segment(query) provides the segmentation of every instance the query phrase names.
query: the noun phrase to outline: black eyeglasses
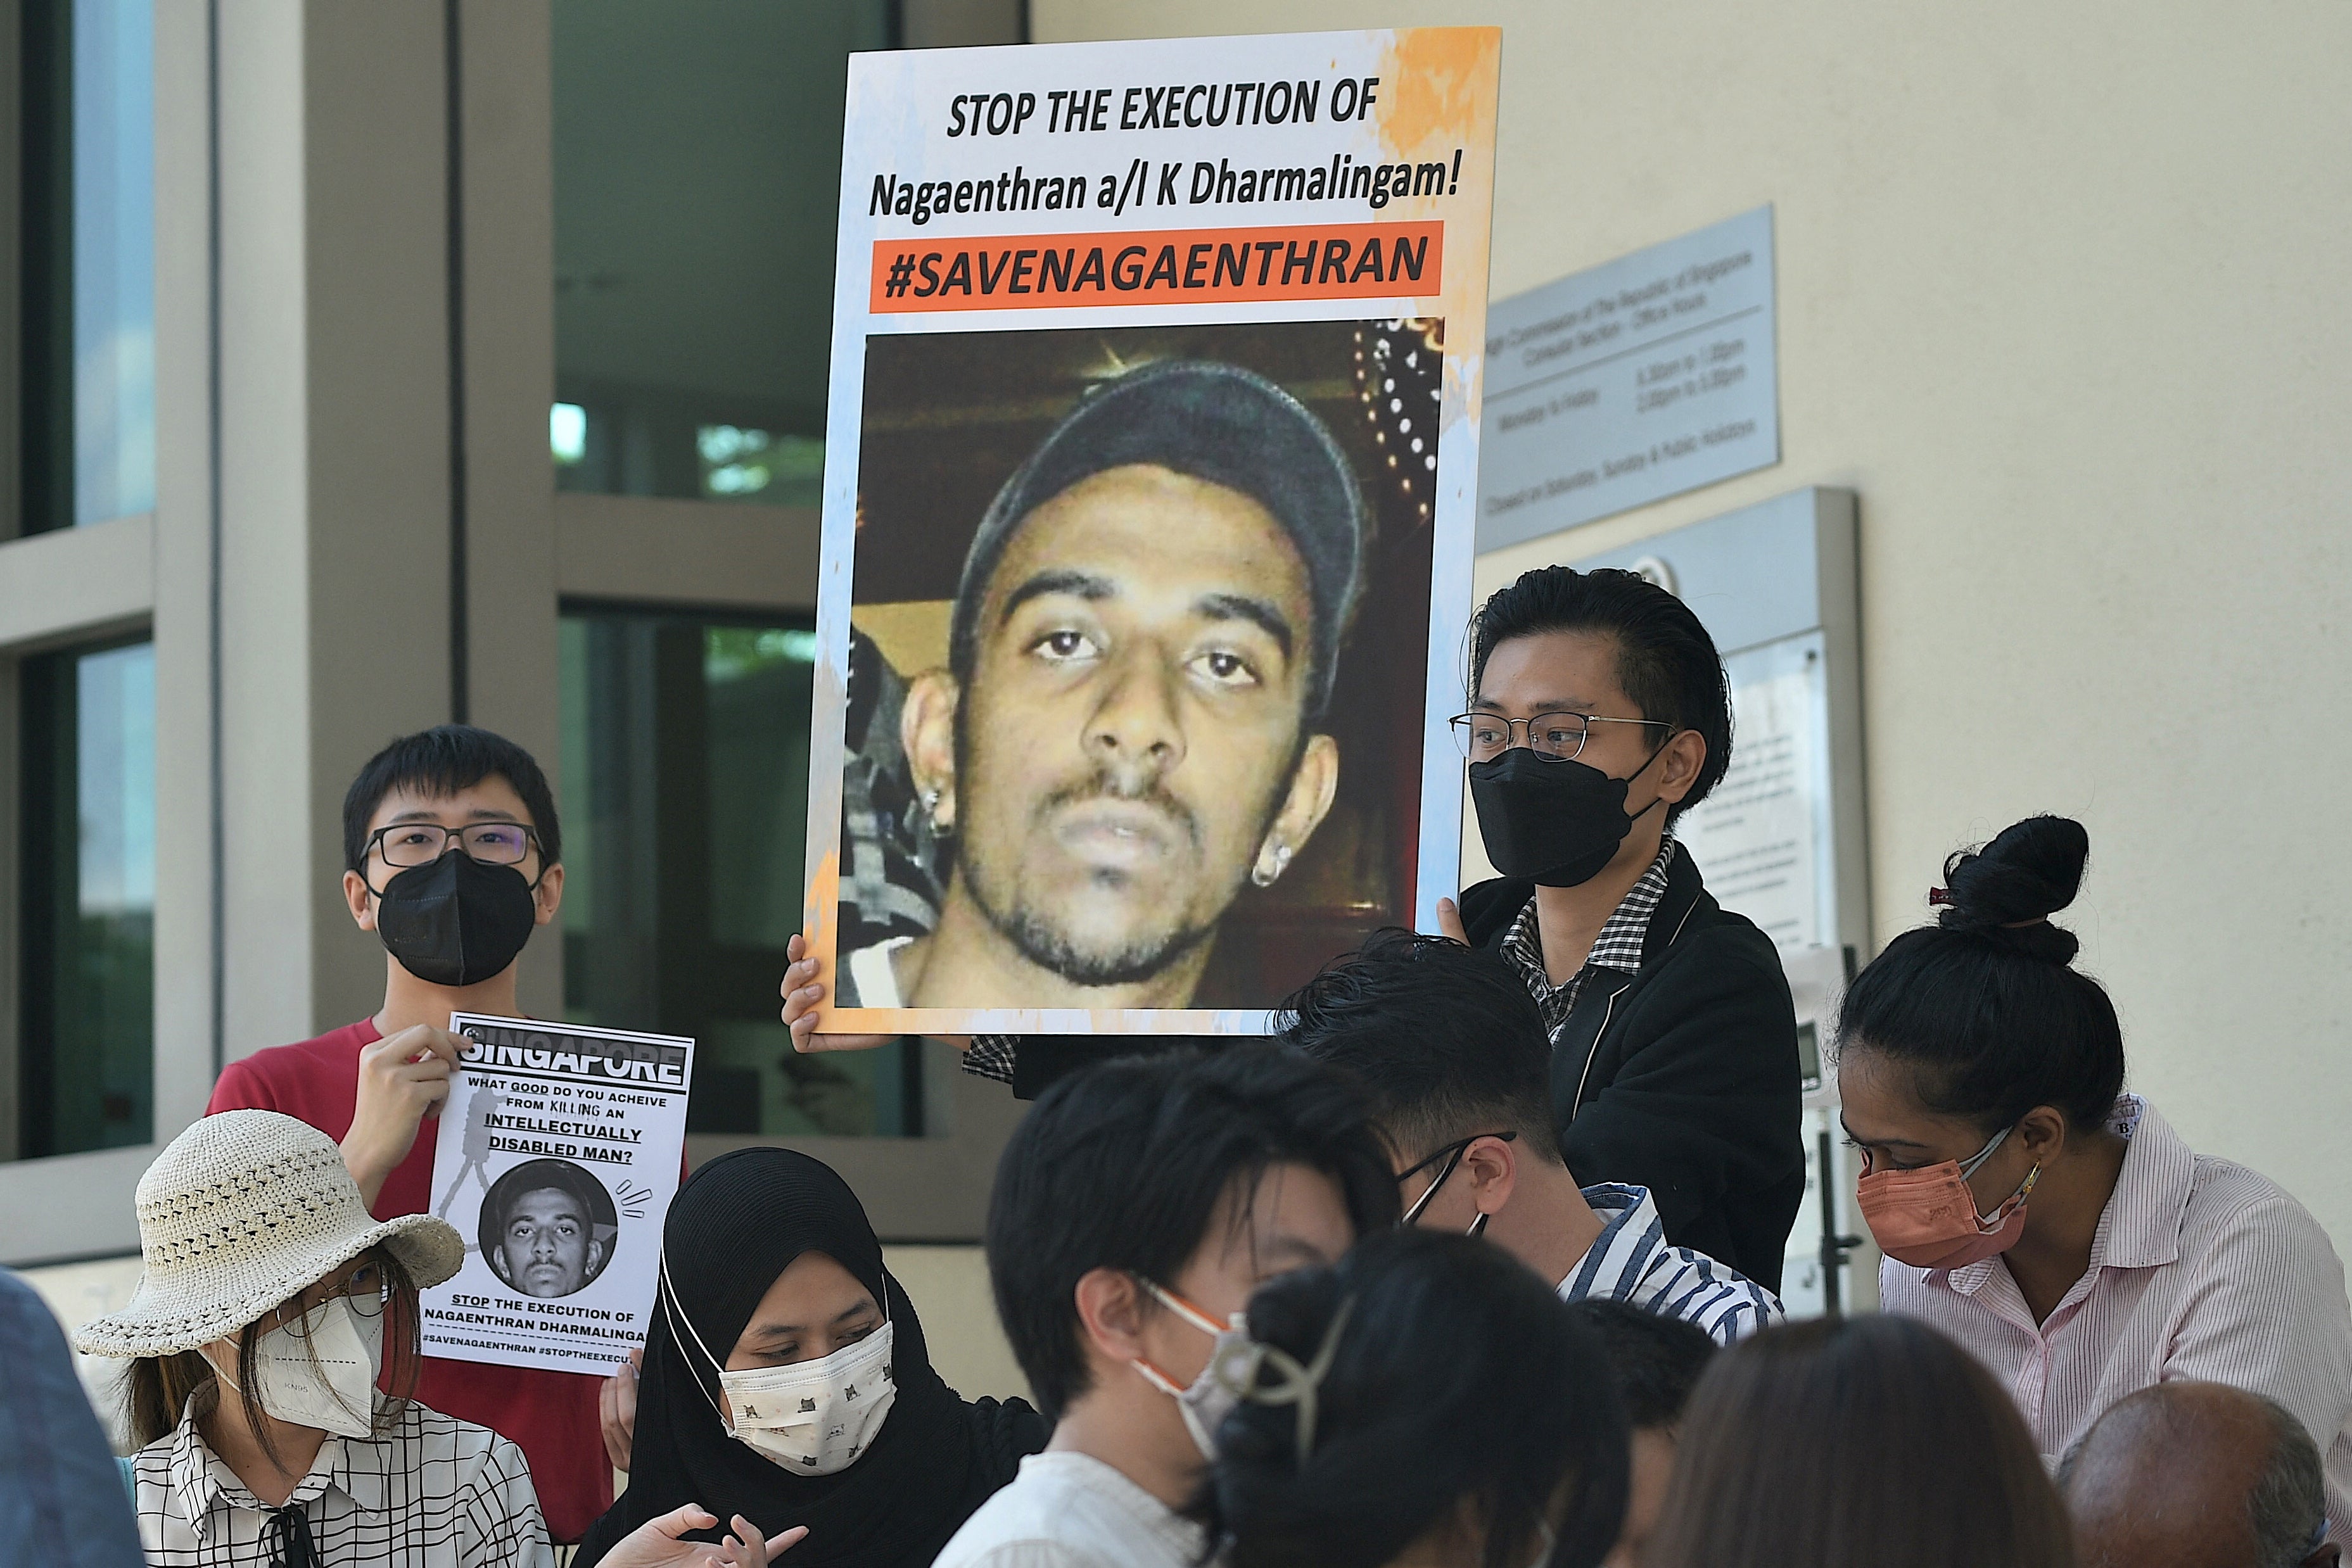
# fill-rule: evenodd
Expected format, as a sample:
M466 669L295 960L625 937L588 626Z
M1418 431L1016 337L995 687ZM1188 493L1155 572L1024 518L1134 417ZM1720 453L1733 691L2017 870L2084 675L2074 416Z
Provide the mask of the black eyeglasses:
M1443 1165L1430 1185L1400 1219L1400 1228L1413 1226L1435 1195L1458 1166L1472 1144L1488 1136L1509 1144L1517 1138L1515 1129L1471 1135L1443 1146L1397 1176L1400 1185L1441 1161Z
M375 831L368 841L368 851L395 871L432 864L453 847L459 848L478 862L499 865L520 865L540 843L533 831L522 823L500 821L478 822L456 829L427 821L395 823ZM370 891L381 896L383 890L370 884Z
M1513 746L1516 734L1524 729L1527 746L1541 759L1550 761L1575 760L1588 742L1591 724L1626 724L1673 731L1673 726L1658 721L1617 718L1570 712L1542 713L1525 719L1512 719L1497 714L1474 712L1454 716L1449 723L1458 751L1470 762L1495 760Z

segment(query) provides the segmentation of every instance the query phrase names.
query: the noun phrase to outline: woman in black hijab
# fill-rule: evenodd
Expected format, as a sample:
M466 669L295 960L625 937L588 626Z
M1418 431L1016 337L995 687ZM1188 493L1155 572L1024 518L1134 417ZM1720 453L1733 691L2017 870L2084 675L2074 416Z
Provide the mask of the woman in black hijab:
M645 1347L628 1490L586 1532L572 1568L592 1568L632 1530L690 1504L727 1521L740 1514L770 1536L803 1525L809 1534L786 1553L791 1568L924 1568L986 1498L1013 1479L1023 1457L1044 1448L1048 1427L1024 1400L964 1402L931 1368L912 1303L884 1269L880 1245L856 1197L833 1170L810 1155L763 1146L728 1154L699 1168L676 1195L664 1226L664 1273Z

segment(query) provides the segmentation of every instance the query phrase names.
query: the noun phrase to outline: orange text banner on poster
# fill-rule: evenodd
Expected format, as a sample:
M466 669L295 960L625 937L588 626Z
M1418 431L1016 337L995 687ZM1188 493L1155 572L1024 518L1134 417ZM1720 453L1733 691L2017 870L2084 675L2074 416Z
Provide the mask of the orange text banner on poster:
M1394 222L1002 237L885 239L873 243L869 310L876 314L1169 303L1218 303L1438 296L1442 291L1444 222Z

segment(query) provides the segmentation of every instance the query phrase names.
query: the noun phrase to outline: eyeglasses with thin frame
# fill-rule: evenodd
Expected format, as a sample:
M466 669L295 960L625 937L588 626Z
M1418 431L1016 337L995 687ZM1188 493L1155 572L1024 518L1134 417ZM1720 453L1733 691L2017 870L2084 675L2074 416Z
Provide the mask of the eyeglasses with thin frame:
M1590 727L1596 724L1633 725L1672 732L1674 727L1660 721L1618 718L1571 712L1546 712L1525 719L1513 719L1496 713L1472 712L1454 716L1448 722L1459 753L1469 762L1491 761L1505 754L1523 731L1526 744L1542 761L1566 761L1577 758L1590 738Z
M302 1291L278 1308L265 1322L265 1328L299 1325L310 1312L335 1300L347 1298L363 1317L377 1317L384 1312L393 1292L390 1279L383 1268L371 1258L362 1257Z
M1442 1166L1429 1186L1403 1215L1399 1223L1401 1228L1413 1226L1439 1190L1459 1166L1470 1145L1483 1138L1493 1138L1507 1143L1516 1141L1516 1129L1471 1135L1444 1145L1398 1176L1400 1185L1442 1161Z
M433 864L453 847L462 848L471 858L484 864L519 865L540 845L534 831L523 823L502 821L477 822L455 830L429 821L391 824L372 833L368 846L371 855L380 855L384 864L395 871ZM383 891L370 883L370 891L380 896Z

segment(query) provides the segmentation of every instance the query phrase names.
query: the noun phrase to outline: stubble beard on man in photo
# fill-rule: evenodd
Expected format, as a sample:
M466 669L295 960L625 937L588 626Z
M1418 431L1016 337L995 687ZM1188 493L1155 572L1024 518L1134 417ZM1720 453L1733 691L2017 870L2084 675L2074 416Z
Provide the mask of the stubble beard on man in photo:
M1156 925L1131 918L1115 930L1090 931L1076 915L1091 891L1120 898L1139 880L1120 868L1092 867L1081 890L1025 888L1017 874L1002 876L970 834L955 837L955 876L987 922L1029 962L1074 985L1089 988L1138 985L1153 979L1213 939L1255 859L1245 856L1224 878L1210 918L1187 920L1186 900L1169 900ZM1164 786L1154 768L1147 778L1123 780L1114 769L1097 766L1089 776L1050 791L1030 811L1030 827L1041 832L1056 810L1100 799L1147 806L1164 817L1168 831L1194 863L1193 884L1212 872L1202 863L1209 850L1198 816ZM1303 732L1259 812L1254 842L1263 842L1280 812L1307 742ZM971 741L960 709L956 727L956 777L972 779Z
M501 1248L516 1290L538 1299L555 1299L573 1293L583 1288L599 1262L592 1222L577 1197L561 1189L536 1189L518 1196L510 1207ZM575 1221L576 1234L567 1237L555 1233L557 1209ZM510 1231L518 1218L534 1222L528 1239L517 1239Z

